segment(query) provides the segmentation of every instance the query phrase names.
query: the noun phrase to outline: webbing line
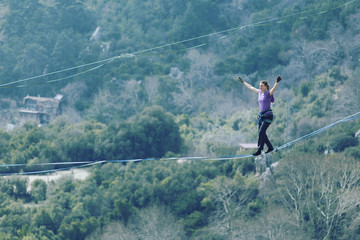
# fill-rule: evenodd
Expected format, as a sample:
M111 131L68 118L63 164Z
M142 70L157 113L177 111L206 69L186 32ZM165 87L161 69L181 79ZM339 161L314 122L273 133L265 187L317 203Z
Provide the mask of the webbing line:
M197 160L208 161L221 161L228 160L241 159L253 157L253 155L231 155L227 156L214 156L182 157L160 158L147 158L111 160L90 161L78 162L66 162L46 163L24 164L4 164L0 165L0 167L21 167L28 166L26 167L37 166L64 165L79 165L77 166L72 166L65 168L37 171L26 172L8 173L0 173L0 176L19 175L33 175L49 173L64 170L68 170L74 168L78 168L87 167L99 164L108 163L123 163L132 162L155 161L160 161L158 160L167 161L173 161L184 160L193 161ZM328 125L322 128L305 135L280 146L273 151L281 150L302 141L319 134L332 127L340 123L346 122L360 118L360 111Z

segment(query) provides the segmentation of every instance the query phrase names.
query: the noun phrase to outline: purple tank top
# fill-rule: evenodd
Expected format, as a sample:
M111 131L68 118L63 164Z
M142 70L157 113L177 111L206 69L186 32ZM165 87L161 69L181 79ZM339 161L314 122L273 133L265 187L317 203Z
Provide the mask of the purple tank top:
M260 112L266 111L266 110L270 109L271 105L271 102L274 102L274 99L273 94L271 97L269 91L266 91L263 95L261 90L258 90L258 99Z

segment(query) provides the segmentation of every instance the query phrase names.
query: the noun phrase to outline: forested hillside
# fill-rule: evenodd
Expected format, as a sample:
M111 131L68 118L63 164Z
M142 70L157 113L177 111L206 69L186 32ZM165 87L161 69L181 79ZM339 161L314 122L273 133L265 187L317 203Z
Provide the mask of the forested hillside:
M347 116L360 112L360 1L268 0L147 0L2 0L0 4L0 180L0 239L246 239L360 239L359 185L360 181L360 122L358 118L333 126L322 133L256 160L252 157L219 161L201 160L175 160L185 156L228 156L250 154L251 150L240 151L239 144L257 142L257 96L236 80L238 75L257 88L263 78L273 85L279 74L283 77L275 93L275 101L272 106L276 118L268 130L268 136L276 147L319 129ZM25 96L53 97L61 93L65 100L62 114L47 125L22 121L18 111ZM48 183L42 180L28 181L27 173L45 174L62 170L67 162L79 163L130 159L158 159L162 160L98 164L86 168L91 174L85 181L66 178ZM275 164L264 172L259 170L259 159ZM14 130L6 129L10 124Z

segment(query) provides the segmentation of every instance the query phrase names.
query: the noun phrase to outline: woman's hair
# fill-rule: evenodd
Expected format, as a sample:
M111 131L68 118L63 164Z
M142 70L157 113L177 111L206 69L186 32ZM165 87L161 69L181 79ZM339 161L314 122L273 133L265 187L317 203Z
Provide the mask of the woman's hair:
M264 84L267 88L268 91L270 88L270 86L268 82L264 80L260 82L260 83Z

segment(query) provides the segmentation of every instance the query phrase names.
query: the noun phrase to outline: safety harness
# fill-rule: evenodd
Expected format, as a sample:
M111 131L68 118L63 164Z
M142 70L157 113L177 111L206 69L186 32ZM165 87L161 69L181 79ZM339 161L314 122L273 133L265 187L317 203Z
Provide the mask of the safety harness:
M260 124L264 121L270 123L272 123L273 119L273 113L271 108L268 109L259 113L257 116L258 123Z

